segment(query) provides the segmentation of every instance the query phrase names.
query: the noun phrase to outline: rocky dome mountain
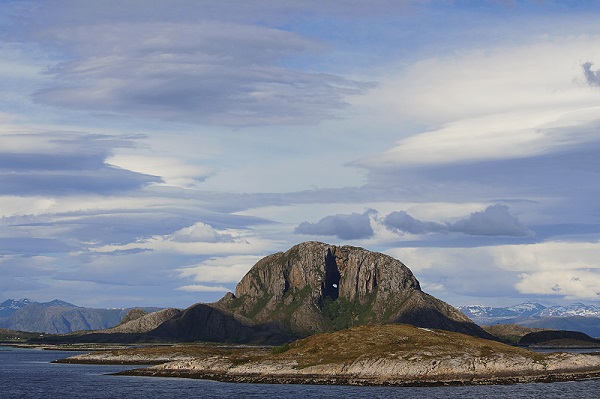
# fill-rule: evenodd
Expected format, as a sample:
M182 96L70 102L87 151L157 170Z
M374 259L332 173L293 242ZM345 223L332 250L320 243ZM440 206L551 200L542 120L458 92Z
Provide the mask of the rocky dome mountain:
M235 294L229 293L217 302L210 304L198 303L182 311L173 311L172 316L150 331L147 327L166 316L166 312L147 315L135 311L126 322L110 331L99 331L68 339L88 342L147 341L195 341L244 342L277 344L318 333L336 331L359 325L402 323L424 328L432 328L492 339L496 339L452 306L423 292L418 281L407 267L399 261L387 255L352 246L336 246L318 242L304 242L286 251L267 256L256 263L237 285Z
M213 305L241 320L249 321L256 325L269 326L291 336L305 336L321 332L338 330L357 325L395 323L405 323L420 327L435 328L488 338L493 337L453 307L423 292L419 283L410 270L398 260L386 255L351 246L336 246L318 242L307 242L296 245L287 251L267 256L254 265L237 285L235 295L230 293Z

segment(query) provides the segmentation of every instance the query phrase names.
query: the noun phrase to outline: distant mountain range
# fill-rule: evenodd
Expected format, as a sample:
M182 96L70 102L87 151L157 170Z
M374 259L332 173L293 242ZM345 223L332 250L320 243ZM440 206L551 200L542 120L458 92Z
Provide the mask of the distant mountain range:
M459 310L472 319L497 319L521 317L535 317L539 318L546 317L569 317L573 316L592 317L600 317L600 308L592 305L586 305L582 303L576 303L565 306L556 306L546 307L537 303L529 302L509 307L494 307L475 305L458 307Z
M564 306L553 306L547 307L538 303L527 302L522 304L508 307L494 307L475 305L457 307L461 312L478 324L483 325L506 324L516 324L528 327L580 331L594 337L600 337L600 307L581 303L576 303Z
M105 329L116 326L131 309L97 309L80 307L64 301L56 300L41 303L27 299L14 300L8 299L0 304L0 328L20 331L59 334L64 334L82 330L96 330ZM152 313L160 308L144 308Z
M8 299L0 304L0 318L6 318L10 317L15 314L18 310L22 309L31 304L36 304L42 307L47 307L58 306L76 308L77 306L61 300L56 299L52 301L43 303L37 302L27 299L13 300L15 299Z

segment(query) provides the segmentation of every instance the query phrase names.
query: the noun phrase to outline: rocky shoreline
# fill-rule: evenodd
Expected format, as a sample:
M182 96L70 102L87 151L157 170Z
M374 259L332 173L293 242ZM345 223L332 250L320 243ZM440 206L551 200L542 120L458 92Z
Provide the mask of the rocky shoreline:
M340 375L332 376L317 374L289 374L267 375L258 373L250 374L233 374L226 371L209 371L152 369L146 368L123 371L113 375L204 379L232 383L283 384L332 385L367 386L427 387L436 386L500 385L528 383L546 383L576 381L600 378L600 370L594 370L574 372L563 372L547 374L512 376L480 376L475 378L470 376L447 378L440 376L431 376L427 378L413 379L405 379L397 377L387 379L373 378L367 378L354 375Z
M341 363L326 363L318 365L302 366L295 360L272 357L239 363L225 357L217 356L203 359L183 360L175 361L140 369L125 371L119 374L128 375L208 379L225 382L249 383L341 385L402 386L482 385L544 382L573 381L600 377L600 359L596 356L564 354L552 354L539 362L531 362L527 359L515 357L482 360L470 357L457 358L449 357L440 357L436 360L431 360L425 357L406 359L362 359Z
M171 347L152 347L112 351L102 351L70 357L61 362L108 364L154 365L118 373L127 375L209 379L226 382L247 383L347 385L410 386L471 385L509 384L539 382L574 381L600 377L600 356L569 353L538 353L492 341L440 330L425 329L406 325L384 325L380 326L361 326L337 332L315 335L277 348L243 346L207 345L175 345Z

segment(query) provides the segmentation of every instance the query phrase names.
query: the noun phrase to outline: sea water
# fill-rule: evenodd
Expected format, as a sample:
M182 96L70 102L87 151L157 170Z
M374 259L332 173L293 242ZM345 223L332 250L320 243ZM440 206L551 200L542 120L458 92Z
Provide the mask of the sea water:
M109 374L132 368L132 366L79 365L50 363L54 360L74 355L77 352L49 351L0 347L0 399L25 398L29 399L46 398L50 399L69 398L181 398L258 398L262 399L277 398L286 399L335 398L347 399L362 398L384 399L405 398L438 398L442 399L459 398L560 398L595 399L600 397L600 380L591 380L572 382L460 387L366 387L224 383L206 380L171 378L116 376Z

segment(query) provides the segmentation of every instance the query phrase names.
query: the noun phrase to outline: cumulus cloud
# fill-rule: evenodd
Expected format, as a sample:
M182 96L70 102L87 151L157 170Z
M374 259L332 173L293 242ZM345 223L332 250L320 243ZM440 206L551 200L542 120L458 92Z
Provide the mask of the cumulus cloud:
M580 300L584 299L597 301L600 300L600 273L588 270L548 270L537 272L520 274L520 282L516 284L516 288L523 294L535 295L554 296L563 297L568 300Z
M173 233L168 239L174 242L184 243L203 242L208 242L212 243L223 242L233 242L234 238L229 234L220 232L208 225L202 222L198 222L193 225L179 230Z
M313 235L323 235L336 236L341 239L347 239L349 240L367 238L371 237L374 233L373 229L371 226L370 215L374 213L373 209L360 214L356 213L348 214L342 214L327 216L315 223L304 222L297 226L294 231L298 234Z
M385 217L384 224L388 227L399 232L402 232L412 234L424 234L434 232L442 232L447 230L445 225L443 224L432 222L424 222L414 218L404 211L394 211Z
M600 70L592 70L593 63L591 62L585 62L582 66L587 83L592 86L600 86Z
M504 205L496 204L488 207L484 211L475 212L466 218L453 222L438 223L436 222L424 222L414 218L404 211L399 211L393 212L386 216L383 221L386 226L393 230L401 233L418 234L456 232L471 235L496 236L527 236L532 234L531 231L521 224L518 219L509 213L509 208Z
M510 215L508 206L496 204L488 207L483 211L472 213L468 218L452 223L448 224L449 230L471 235L486 235L527 236L531 234L529 230L519 222L518 218Z

